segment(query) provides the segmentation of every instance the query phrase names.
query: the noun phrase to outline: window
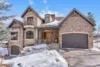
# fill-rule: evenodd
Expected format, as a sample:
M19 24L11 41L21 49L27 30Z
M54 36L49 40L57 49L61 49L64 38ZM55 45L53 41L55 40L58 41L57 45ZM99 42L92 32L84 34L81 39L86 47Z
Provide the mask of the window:
M33 17L28 17L27 19L27 23L28 25L32 25L33 21Z
M18 32L11 32L11 40L17 40L18 38Z
M48 22L46 23L50 22L50 17L51 16L47 15L45 17L45 22Z
M27 31L26 34L26 39L33 39L34 35L35 34L31 31Z

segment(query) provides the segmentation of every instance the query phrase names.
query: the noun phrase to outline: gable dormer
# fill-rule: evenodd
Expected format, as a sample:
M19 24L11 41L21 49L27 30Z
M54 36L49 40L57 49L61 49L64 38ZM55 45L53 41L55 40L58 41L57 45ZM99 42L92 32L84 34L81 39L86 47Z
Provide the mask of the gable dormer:
M42 23L42 19L34 9L33 9L29 6L22 15L22 17L24 20L24 26L39 26L37 25Z

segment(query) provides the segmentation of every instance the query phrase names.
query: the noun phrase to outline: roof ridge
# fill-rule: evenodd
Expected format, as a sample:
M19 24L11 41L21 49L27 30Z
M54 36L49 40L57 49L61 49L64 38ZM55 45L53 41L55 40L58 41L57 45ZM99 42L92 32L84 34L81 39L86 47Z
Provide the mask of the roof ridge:
M30 9L34 12L35 12L35 13L39 18L43 20L39 14L30 6L28 6L26 10L24 12L21 17L23 17L27 10Z

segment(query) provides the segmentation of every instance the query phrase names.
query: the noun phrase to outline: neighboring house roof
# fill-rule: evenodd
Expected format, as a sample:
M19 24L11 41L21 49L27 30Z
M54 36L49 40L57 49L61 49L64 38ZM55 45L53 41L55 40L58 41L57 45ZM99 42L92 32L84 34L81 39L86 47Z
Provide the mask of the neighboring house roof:
M60 26L71 14L75 11L76 12L87 21L94 26L97 25L95 23L90 21L91 20L87 20L89 19L85 16L75 8L62 20Z
M33 11L41 20L43 20L34 9L29 6L24 12L21 17L24 17L28 10L29 9Z
M15 22L19 24L23 27L23 23L20 21L16 19L12 19L14 20L9 24L8 28L10 28L13 24Z

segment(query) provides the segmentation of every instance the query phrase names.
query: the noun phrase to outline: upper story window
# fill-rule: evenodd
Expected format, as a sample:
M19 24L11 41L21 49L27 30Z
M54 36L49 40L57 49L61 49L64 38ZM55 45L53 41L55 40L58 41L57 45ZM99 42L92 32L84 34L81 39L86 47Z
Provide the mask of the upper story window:
M17 40L18 38L18 32L11 32L11 40Z
M32 25L33 21L33 17L27 17L27 25Z
M47 15L45 17L45 22L50 22L50 17L51 16Z
M26 34L26 39L33 39L34 37L34 33L31 31L27 31Z

